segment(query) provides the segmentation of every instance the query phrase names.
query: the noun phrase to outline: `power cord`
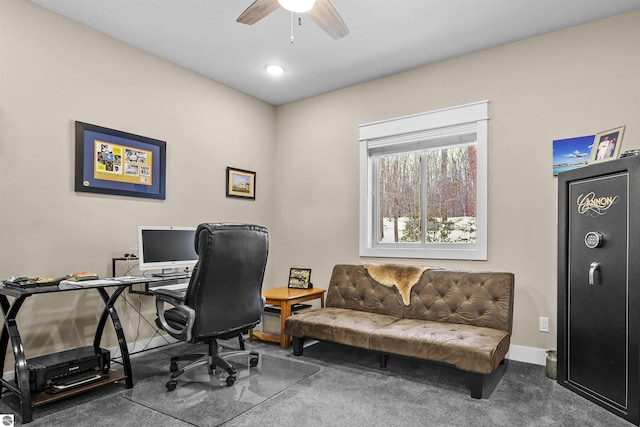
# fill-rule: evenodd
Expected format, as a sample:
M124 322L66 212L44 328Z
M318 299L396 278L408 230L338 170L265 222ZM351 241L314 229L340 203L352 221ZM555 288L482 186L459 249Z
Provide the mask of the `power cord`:
M147 350L153 339L157 336L162 337L167 345L172 343L162 334L155 324L150 321L142 314L142 308L144 307L144 303L140 295L137 296L138 304L137 308L127 296L121 296L123 309L128 305L138 314L138 322L133 344L127 344L128 351L130 356ZM140 334L140 330L142 321L143 320L154 330L154 334L152 336L142 348L141 350L135 351ZM118 349L112 357L114 359L121 358L122 356L119 351L119 346Z

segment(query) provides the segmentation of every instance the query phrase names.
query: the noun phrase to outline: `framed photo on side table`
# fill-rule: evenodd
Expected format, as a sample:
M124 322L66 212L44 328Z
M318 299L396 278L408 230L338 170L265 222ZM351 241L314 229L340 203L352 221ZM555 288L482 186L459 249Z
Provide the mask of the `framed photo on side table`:
M226 197L252 199L250 200L255 200L256 172L229 167L226 167Z
M308 289L314 288L310 280L311 273L311 269L299 268L291 268L289 277L288 286L289 288Z
M625 125L617 128L612 129L596 134L593 145L589 164L599 162L618 159L625 127Z

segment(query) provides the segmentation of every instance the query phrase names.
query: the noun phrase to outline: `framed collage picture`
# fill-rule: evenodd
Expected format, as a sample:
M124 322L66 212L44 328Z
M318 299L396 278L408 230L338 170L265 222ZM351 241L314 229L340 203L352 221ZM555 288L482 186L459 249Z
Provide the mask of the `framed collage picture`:
M159 199L165 199L166 161L166 142L82 122L75 121L75 191Z

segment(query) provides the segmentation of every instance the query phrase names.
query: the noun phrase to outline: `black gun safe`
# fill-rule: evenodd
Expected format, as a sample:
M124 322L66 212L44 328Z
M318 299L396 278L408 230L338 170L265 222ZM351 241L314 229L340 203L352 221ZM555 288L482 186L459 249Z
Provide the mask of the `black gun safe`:
M558 361L557 380L559 384L590 400L636 425L640 423L640 191L640 155L599 163L560 173L558 179Z

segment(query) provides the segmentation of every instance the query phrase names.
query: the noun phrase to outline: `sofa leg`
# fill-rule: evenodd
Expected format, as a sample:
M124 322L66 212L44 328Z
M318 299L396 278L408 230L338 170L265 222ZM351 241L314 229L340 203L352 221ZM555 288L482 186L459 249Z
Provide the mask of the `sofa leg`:
M470 394L472 398L477 399L482 399L484 382L486 375L477 373L469 373L470 383Z
M389 359L389 355L380 353L380 368L385 368L387 367L387 363Z
M293 355L296 356L300 356L303 354L303 350L304 338L302 337L295 337L295 335L292 339Z

